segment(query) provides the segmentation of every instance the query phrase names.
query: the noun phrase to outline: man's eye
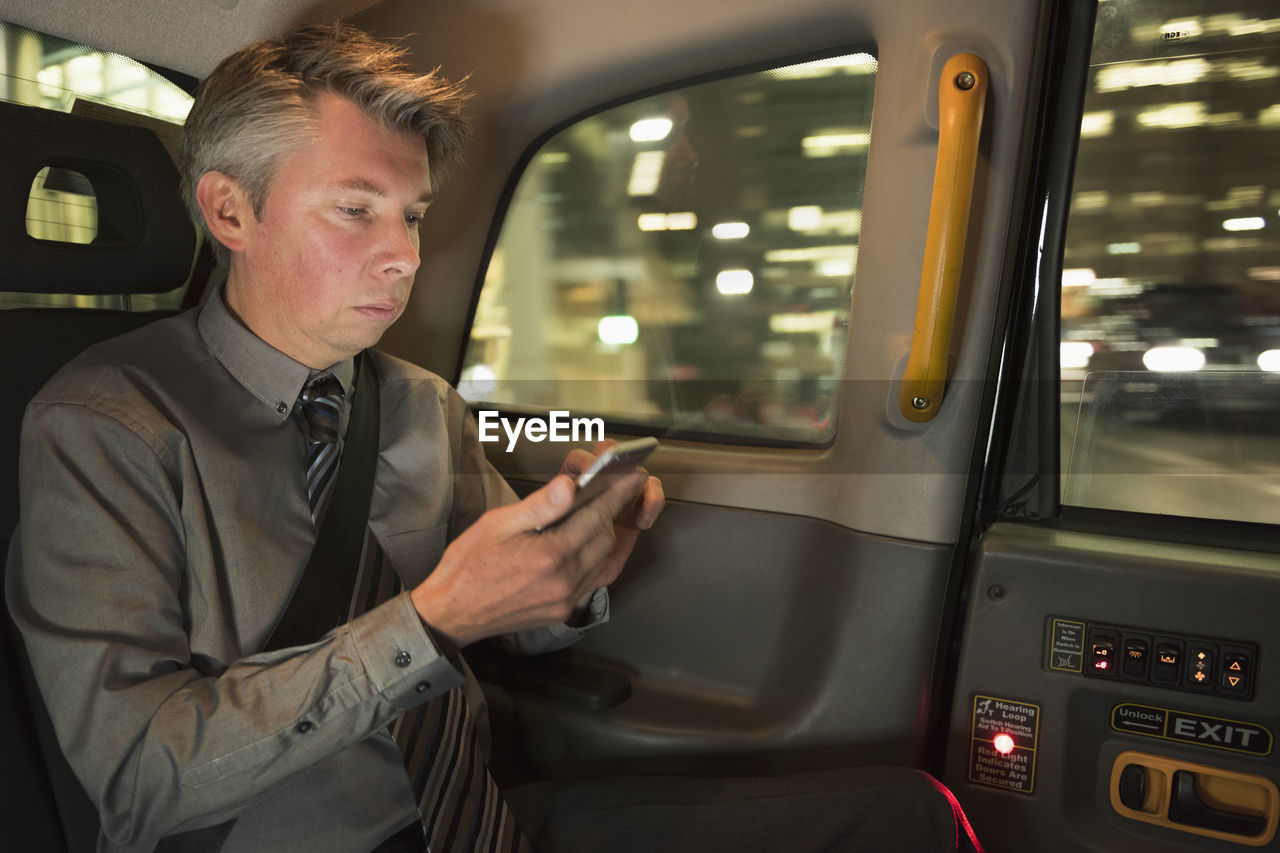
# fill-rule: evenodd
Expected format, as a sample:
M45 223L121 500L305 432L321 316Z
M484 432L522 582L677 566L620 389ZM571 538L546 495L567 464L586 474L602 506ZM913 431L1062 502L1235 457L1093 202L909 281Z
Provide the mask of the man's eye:
M422 214L408 213L405 216L405 220L407 224L416 226L421 223L423 216Z
M350 217L356 217L360 215L364 212L363 208L359 207L339 206L339 211L343 214Z

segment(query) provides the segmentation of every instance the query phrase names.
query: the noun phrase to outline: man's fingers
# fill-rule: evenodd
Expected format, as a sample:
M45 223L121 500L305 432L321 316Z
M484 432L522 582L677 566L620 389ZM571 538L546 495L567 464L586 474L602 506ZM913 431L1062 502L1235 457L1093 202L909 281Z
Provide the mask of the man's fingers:
M568 453L562 466L560 473L568 475L575 478L587 470L595 461L598 456L580 448L575 448Z
M566 524L573 522L577 516L587 517L582 523L604 527L611 526L613 520L630 507L642 492L648 474L638 471L634 471L626 474L605 475L609 481L608 488L584 507L574 512L574 518L567 520Z
M644 531L651 528L659 515L665 507L665 495L661 481L656 477L648 476L641 498L641 504L636 516L636 526Z
M572 478L560 473L545 485L515 504L493 511L502 515L502 526L505 533L510 534L541 529L561 518L571 505L575 489Z

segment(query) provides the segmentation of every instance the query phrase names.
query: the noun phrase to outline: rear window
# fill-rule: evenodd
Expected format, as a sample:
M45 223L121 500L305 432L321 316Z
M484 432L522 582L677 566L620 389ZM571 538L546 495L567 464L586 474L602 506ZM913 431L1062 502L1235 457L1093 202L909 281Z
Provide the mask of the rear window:
M0 101L151 127L176 163L180 130L194 100L183 89L134 60L0 21ZM99 231L98 211L93 188L86 178L73 170L47 167L32 176L26 214L26 233L35 239L90 244ZM100 296L61 294L0 293L0 308L43 307L122 308L144 311L180 307L186 285L170 293L123 296Z

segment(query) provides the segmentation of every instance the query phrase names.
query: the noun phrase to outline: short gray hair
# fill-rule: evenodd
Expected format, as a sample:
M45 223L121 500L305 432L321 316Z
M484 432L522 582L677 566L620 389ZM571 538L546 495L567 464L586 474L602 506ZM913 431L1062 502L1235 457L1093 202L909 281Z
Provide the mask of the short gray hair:
M280 37L253 43L224 59L200 85L183 131L180 161L183 198L195 225L204 228L221 262L228 261L228 251L210 234L194 194L202 176L212 170L228 175L246 189L256 215L260 216L273 178L283 157L310 141L317 119L312 104L316 94L331 93L351 101L371 119L394 132L421 135L426 143L433 186L439 184L459 159L468 128L461 109L469 95L460 83L451 83L435 71L419 76L404 60L406 49L375 39L361 30L342 24L301 26Z

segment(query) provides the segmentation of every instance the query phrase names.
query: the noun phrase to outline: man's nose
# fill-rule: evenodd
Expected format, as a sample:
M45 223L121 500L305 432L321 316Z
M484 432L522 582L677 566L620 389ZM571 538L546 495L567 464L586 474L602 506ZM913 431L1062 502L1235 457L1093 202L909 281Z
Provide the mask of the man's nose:
M398 275L411 275L416 272L420 262L416 229L405 223L403 219L394 219L380 230L380 249L379 265L382 270Z

